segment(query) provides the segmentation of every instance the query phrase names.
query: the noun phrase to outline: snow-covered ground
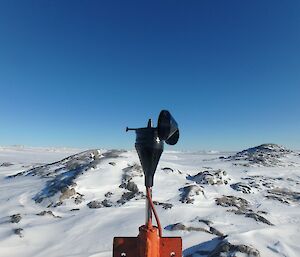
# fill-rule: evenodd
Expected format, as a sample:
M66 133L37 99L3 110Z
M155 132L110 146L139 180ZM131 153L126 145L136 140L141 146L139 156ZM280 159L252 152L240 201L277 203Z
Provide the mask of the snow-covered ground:
M78 149L58 149L15 147L0 147L0 257L28 256L75 257L112 257L112 244L114 236L137 236L139 226L143 224L145 219L144 206L145 200L143 175L137 155L135 151L100 150L90 150L79 153ZM300 256L300 156L298 152L290 151L276 145L269 144L249 149L240 153L216 152L164 152L155 175L153 195L162 225L164 236L182 236L184 256L280 256L296 257Z

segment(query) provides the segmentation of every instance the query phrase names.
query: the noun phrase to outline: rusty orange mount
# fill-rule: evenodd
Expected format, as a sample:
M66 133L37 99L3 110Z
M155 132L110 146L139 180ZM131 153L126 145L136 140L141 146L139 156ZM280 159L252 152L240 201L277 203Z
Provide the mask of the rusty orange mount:
M175 256L182 257L182 241L181 237L159 237L157 227L152 226L148 227L144 225L139 228L139 233L138 237L114 237L113 253L113 257L144 257L142 256L151 257L171 257Z
M151 189L147 188L147 193L148 209L147 213L148 217L146 224L139 227L139 235L136 237L115 237L113 244L113 257L182 257L182 241L181 237L162 237L160 222L159 222L152 200L150 191ZM151 220L151 210L154 213L158 226L153 226Z

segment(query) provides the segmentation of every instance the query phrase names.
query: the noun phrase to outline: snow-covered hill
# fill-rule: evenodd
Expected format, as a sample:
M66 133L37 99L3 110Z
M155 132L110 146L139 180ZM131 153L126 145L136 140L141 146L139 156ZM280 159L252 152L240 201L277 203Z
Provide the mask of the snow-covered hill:
M112 257L112 241L114 236L137 236L138 227L144 223L144 177L135 151L104 150L95 149L79 152L75 149L55 149L16 147L0 147L0 257L33 256ZM166 236L181 236L183 240L184 256L281 256L298 257L300 252L300 156L298 152L294 152L274 144L266 144L236 153L208 152L208 153L164 152L158 167L154 182L153 196L164 229L162 233Z

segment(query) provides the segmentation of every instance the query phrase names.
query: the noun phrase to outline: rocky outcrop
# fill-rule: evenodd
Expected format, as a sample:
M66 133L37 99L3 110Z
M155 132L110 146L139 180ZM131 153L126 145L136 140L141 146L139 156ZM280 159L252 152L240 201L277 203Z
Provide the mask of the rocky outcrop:
M227 240L222 240L215 248L215 249L210 252L207 256L210 257L226 257L237 256L238 252L239 253L245 254L248 257L259 257L260 255L259 251L253 247L242 244L239 244L237 245L229 243Z
M275 188L267 191L268 194L265 197L269 199L275 200L280 202L288 204L293 203L300 203L300 192L296 192L289 190L285 188Z
M174 205L170 203L166 203L155 201L153 201L154 205L161 206L163 209L168 210L166 209L171 209L173 206Z
M52 211L48 210L49 211L43 211L39 213L35 214L38 216L51 216L55 218L62 218L60 216L54 215Z
M14 165L12 163L8 162L4 162L0 164L0 167L8 167Z
M75 180L79 176L88 171L96 168L99 163L105 159L116 158L122 153L122 151L114 150L107 151L102 153L98 150L89 150L68 157L60 161L36 167L26 171L24 171L8 177L9 178L13 178L19 176L38 176L42 178L48 179L45 184L45 185L33 198L34 202L41 203L46 197L49 201L48 207L55 207L61 205L63 201L70 198L74 199L75 204L80 204L83 200L83 195L77 192L74 187L76 186ZM57 200L50 198L58 193L60 194Z
M217 205L219 205L225 207L235 207L239 210L246 210L249 208L250 204L246 199L238 197L232 196L222 196L224 197L216 198L215 200Z
M198 220L198 224L201 223L201 222L205 224L205 227L202 227L196 224L193 226L184 225L183 223L177 223L166 226L165 229L170 231L174 231L178 230L183 231L187 231L191 232L192 231L203 232L215 235L219 237L225 237L223 236L225 235L215 228L211 226L212 222L206 222L200 219Z
M264 144L244 150L226 158L225 159L233 161L247 161L239 164L242 164L240 165L249 166L253 165L256 166L265 166L269 167L278 166L284 165L280 159L283 157L285 157L289 154L294 154L294 152L290 150L276 144Z
M13 223L19 223L20 222L22 218L21 214L17 213L19 214L14 214L10 216L10 222Z
M194 181L198 184L218 185L228 184L228 180L230 180L230 178L228 178L227 173L225 170L217 169L218 170L209 169L208 170L202 171L197 174L193 176L187 176L187 179L190 180Z
M21 238L24 237L23 232L22 234L23 230L22 228L16 228L18 229L14 229L13 232L13 233L17 235Z
M250 208L250 204L246 199L238 197L232 196L223 196L223 197L215 199L217 205L219 205L225 207L236 207L236 209L230 209L226 211L231 212L237 215L244 215L245 217L254 219L256 221L264 223L268 225L273 225L272 223L265 218L254 211Z
M87 205L89 208L94 209L100 208L104 207L103 204L99 201L94 200L94 201L89 202Z
M252 193L252 189L251 186L247 185L247 184L242 182L238 182L238 183L231 184L230 187L235 190L238 191L239 191L245 194L249 194Z
M180 193L180 201L183 203L191 204L194 203L195 200L194 197L201 194L204 195L204 193L203 188L197 185L188 185L179 189Z

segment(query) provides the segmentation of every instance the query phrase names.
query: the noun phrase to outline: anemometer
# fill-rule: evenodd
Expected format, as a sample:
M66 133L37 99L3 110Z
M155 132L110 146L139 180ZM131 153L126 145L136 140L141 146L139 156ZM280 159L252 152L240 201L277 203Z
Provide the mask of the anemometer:
M139 227L139 235L136 237L115 237L113 243L113 257L182 257L182 241L181 237L162 237L162 230L160 222L152 200L152 191L154 176L158 163L164 148L164 142L170 145L174 145L178 142L179 134L178 124L168 110L161 110L158 120L157 127L153 127L151 119L148 122L147 127L139 128L126 128L126 132L132 130L136 132L136 140L135 145L142 167L145 177L146 197L146 224ZM153 212L157 225L158 226L152 226L152 214Z

